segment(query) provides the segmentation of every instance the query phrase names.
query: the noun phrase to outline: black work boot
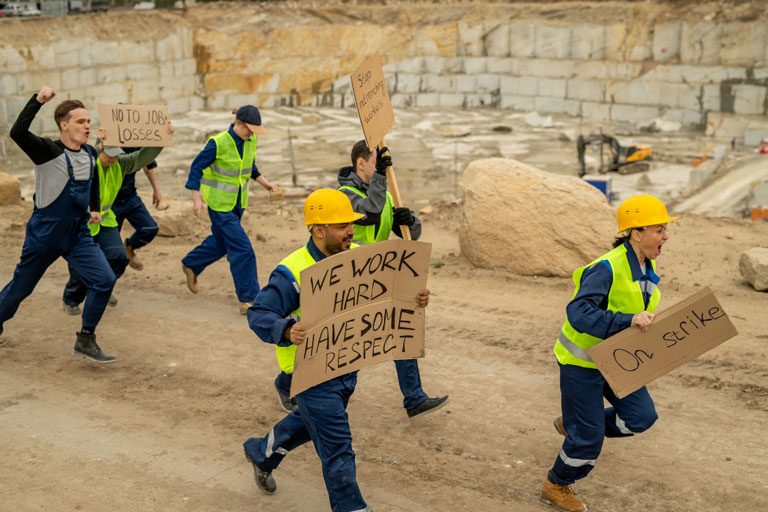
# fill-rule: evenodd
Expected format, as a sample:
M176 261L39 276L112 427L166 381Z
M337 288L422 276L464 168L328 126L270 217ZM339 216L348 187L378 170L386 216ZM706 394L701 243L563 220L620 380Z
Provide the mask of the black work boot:
M246 451L245 456L247 460L252 466L254 474L254 479L258 487L266 494L273 494L276 490L276 482L270 471L269 472L261 470L255 462L250 457Z
M428 398L415 407L406 410L409 419L421 415L438 410L446 404L450 398L448 394L444 396L433 398Z
M83 357L98 363L108 363L116 361L116 357L111 355L105 354L97 344L95 334L76 332L77 338L73 351L73 355Z

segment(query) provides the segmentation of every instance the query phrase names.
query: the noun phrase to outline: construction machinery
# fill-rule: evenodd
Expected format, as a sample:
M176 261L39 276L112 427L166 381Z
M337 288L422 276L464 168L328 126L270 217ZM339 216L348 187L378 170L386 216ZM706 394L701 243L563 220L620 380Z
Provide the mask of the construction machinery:
M580 167L580 174L583 178L586 173L585 152L588 145L592 150L600 153L600 163L597 171L602 174L613 170L621 174L630 174L647 171L651 166L647 161L653 159L651 147L640 145L621 146L615 137L601 133L590 135L586 137L579 135L577 142L577 150ZM604 146L607 146L610 152L610 157L604 154Z

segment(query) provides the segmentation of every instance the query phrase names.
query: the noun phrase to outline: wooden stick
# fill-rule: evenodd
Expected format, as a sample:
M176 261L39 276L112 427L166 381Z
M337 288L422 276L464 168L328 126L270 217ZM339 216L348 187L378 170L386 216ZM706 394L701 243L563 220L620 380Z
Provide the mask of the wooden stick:
M387 168L387 178L388 184L393 200L394 206L398 208L403 206L402 200L399 191L395 175L394 166L392 165ZM411 240L410 227L406 225L400 225L401 232L403 240ZM382 139L378 146L380 148L384 148L386 145L385 139Z

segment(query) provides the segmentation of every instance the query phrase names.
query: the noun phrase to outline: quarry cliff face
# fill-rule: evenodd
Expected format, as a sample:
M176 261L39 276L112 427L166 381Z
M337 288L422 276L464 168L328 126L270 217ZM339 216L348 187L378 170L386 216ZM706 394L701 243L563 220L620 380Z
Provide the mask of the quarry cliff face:
M708 3L676 2L457 3L395 2L382 6L364 2L284 2L272 4L228 3L197 5L184 11L114 12L96 15L0 21L0 129L7 129L27 99L43 82L55 88L62 97L77 97L89 104L101 102L166 103L172 113L200 108L227 109L239 104L352 106L349 73L374 51L381 54L394 107L491 107L567 114L616 121L640 121L662 117L692 126L704 126L709 113L765 115L768 78L768 16L757 2ZM52 122L43 122L42 130L53 130Z

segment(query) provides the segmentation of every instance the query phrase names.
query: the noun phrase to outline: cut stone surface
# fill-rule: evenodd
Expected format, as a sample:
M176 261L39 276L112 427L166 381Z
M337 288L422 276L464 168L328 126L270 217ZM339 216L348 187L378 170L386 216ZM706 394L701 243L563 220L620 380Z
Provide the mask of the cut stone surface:
M746 251L740 256L739 267L742 277L758 291L768 291L768 248L760 247L756 247Z
M20 182L17 178L7 173L0 172L0 206L17 204L21 201Z

